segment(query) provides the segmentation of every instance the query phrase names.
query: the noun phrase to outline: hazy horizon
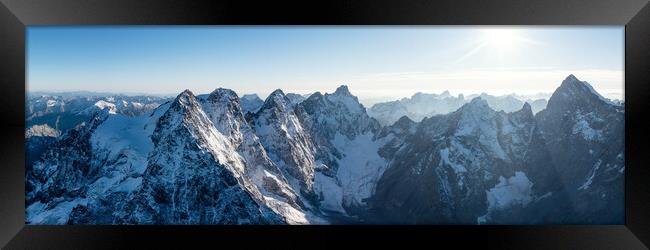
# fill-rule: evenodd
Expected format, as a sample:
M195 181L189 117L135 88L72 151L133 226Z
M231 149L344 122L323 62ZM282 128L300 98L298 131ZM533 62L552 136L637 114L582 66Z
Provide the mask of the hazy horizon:
M522 100L528 99L533 100L540 99L544 99L548 100L554 91L548 92L525 93L525 94L513 92L507 93L491 93L477 90L472 92L453 92L448 90L444 90L437 92L427 92L414 90L409 94L405 91L400 92L405 95L367 96L359 95L353 88L349 88L352 95L356 96L362 104L368 107L380 102L396 101L405 98L410 98L418 93L439 95L447 92L454 97L458 97L461 93L465 98L474 97L483 94L499 97L513 95ZM69 91L29 90L28 89L27 94L38 94L67 95L77 93L82 93L85 95L95 95L99 96L112 95L136 96L176 97L182 90L177 93L171 93L155 94L139 92L122 92L75 90ZM292 93L304 95L309 95L316 92L327 93L333 93L336 89L325 90L303 91L302 92L282 89L281 90L286 93ZM616 100L625 101L618 93L606 93L598 92L603 96L613 101ZM246 95L255 94L264 101L272 91L265 93L242 93L232 90L240 97ZM196 95L210 94L213 91L205 92L199 92L189 89ZM216 89L222 87L214 87Z
M28 91L28 94L38 94L61 95L69 95L77 93L83 93L83 95L98 96L108 96L112 95L119 96L149 96L169 98L173 98L181 93L157 94L153 94L130 92L105 92L83 91ZM400 96L394 97L390 96L382 97L361 97L355 94L354 90L351 89L351 94L358 97L360 102L365 105L372 105L376 103L399 100L403 98L409 98L418 93L440 95L446 91L435 93L419 92L415 92L407 96ZM462 93L453 93L449 91L450 96L457 97L461 94L466 98L473 96L477 96L485 93L486 94L499 97L503 96L512 95L522 96L533 100L538 99L548 99L553 93L543 93L543 92L527 95L521 95L516 93L500 94L494 94L482 92L467 94ZM270 93L267 93L263 95L256 93L236 93L240 97L247 95L255 94L263 100L267 98ZM284 94L291 93L299 94L307 96L316 92L316 91L305 93L299 93L283 90ZM196 95L210 94L210 92L204 93L197 93L189 89ZM336 90L330 90L328 91L318 91L322 93L332 93Z

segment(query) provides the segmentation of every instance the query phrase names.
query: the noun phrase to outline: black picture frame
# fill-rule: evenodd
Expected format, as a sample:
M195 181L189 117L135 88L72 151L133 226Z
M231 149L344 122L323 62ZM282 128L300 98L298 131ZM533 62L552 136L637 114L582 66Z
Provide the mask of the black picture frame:
M581 249L646 249L650 244L650 162L646 153L650 152L650 122L646 119L650 94L650 5L647 0L610 1L604 0L557 0L441 1L376 1L364 0L281 2L218 1L214 2L200 1L143 0L139 1L117 0L0 0L0 94L0 115L2 122L0 177L0 245L8 249L45 248L83 249L98 248L134 248L139 245L151 247L155 245L168 246L172 243L186 243L211 244L216 247L229 242L272 244L283 243L280 247L304 246L302 242L321 247L325 244L340 245L349 240L363 240L374 244L390 241L404 241L410 243L426 241L516 249L560 248ZM79 226L47 226L25 225L24 182L24 118L26 74L25 40L26 26L33 25L155 25L195 24L226 25L625 25L625 101L626 217L624 225L486 226Z

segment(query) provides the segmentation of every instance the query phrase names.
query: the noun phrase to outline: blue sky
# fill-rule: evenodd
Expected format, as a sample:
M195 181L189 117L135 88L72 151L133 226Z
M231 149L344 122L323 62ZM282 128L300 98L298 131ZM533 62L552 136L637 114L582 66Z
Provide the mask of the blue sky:
M624 41L624 28L620 26L502 26L398 26L308 27L183 26L31 26L27 32L28 91L69 91L78 90L125 93L175 94L187 88L197 93L208 93L218 87L231 88L240 94L256 93L263 97L278 87L288 92L307 93L315 91L332 92L338 85L347 84L352 92L362 98L392 98L409 96L417 91L435 93L449 90L454 94L468 94L485 92L490 94L552 92L568 74L572 73L580 79L590 82L599 92L610 98L622 98L623 89Z

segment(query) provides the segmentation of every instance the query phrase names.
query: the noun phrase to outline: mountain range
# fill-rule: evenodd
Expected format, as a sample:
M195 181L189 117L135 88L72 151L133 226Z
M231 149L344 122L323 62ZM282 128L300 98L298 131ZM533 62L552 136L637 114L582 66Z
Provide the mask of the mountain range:
M331 93L316 92L307 97L276 90L263 100L253 95L238 96L233 90L218 88L209 94L196 95L187 89L172 99L151 99L134 111L117 100L91 100L71 112L74 126L60 127L66 116L58 114L39 123L34 118L47 116L49 110L61 110L46 99L30 99L27 104L30 124L26 130L28 158L26 176L26 223L31 224L600 224L620 224L624 222L624 107L600 96L589 84L570 75L560 85L544 105L480 95L469 100L444 93L440 95L419 93L410 98L376 105L367 110L344 84Z
M544 109L547 104L547 98L542 98L532 99L528 97L513 94L500 96L495 96L484 93L477 95L470 95L466 97L462 94L453 97L447 90L440 94L428 94L419 92L408 98L403 98L399 100L377 103L371 106L367 111L369 115L377 120L383 125L390 125L399 120L402 116L406 116L415 121L422 121L425 117L429 117L440 114L447 114L457 110L462 106L477 97L486 101L491 108L497 111L513 112L521 109L525 102L528 102L534 114Z

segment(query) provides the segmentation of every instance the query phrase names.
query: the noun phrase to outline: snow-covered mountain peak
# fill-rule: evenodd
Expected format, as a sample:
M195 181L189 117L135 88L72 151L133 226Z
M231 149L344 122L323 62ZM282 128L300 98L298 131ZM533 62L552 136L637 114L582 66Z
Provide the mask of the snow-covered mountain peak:
M352 96L351 91L350 93L349 89L347 85L341 85L335 90L334 94L337 95L343 95Z
M452 97L449 91L447 90L446 90L439 94L418 92L412 95L410 99L417 102L425 101L433 99L437 99L441 100L447 98ZM408 100L408 98L405 98L401 100Z
M402 116L399 120L394 123L391 127L401 129L405 131L408 131L414 128L417 124L417 123L412 120L407 116Z
M154 134L171 129L176 129L174 128L183 122L187 125L196 126L198 130L199 128L207 129L214 128L213 124L209 121L201 105L194 94L189 90L185 90L177 96L166 111L161 117L156 128ZM156 143L154 135L154 144Z
M511 112L517 116L524 117L525 117L529 119L534 119L535 115L533 112L533 109L528 102L524 102L524 106L521 107L521 109L514 112Z
M240 145L244 139L241 131L242 127L248 128L243 113L239 98L235 92L229 89L219 88L214 91L206 98L201 98L201 104L204 112L210 119L217 130L229 138L233 145Z
M614 121L623 120L623 108L613 103L599 95L587 82L580 81L574 76L570 75L562 83L553 94L548 102L547 108L541 111L536 115L536 119L542 122L540 124L547 132L546 139L550 141L559 141L559 138L550 134L568 132L557 129L570 126L571 136L576 135L590 143L595 142L609 141L603 131L607 130L618 131L619 124ZM619 134L611 134L612 138L619 138ZM586 145L590 148L594 145Z
M512 117L516 119L520 122L524 122L525 123L529 121L533 121L534 119L534 113L532 109L532 106L527 102L525 102L521 109L517 111L515 111L510 114L511 116Z
M212 111L218 111L218 115L223 116L225 112L229 116L243 116L243 112L240 103L240 99L234 90L222 88L218 88L211 93L207 98L207 103L203 103L204 105L208 105L211 107L204 107L206 113L209 114L214 112Z
M317 91L318 92L315 92L308 97L307 98L305 101L306 102L315 102L323 99L323 94L321 92Z
M489 137L494 137L495 130L493 131L496 126L495 121L498 113L488 106L487 101L479 97L475 97L472 101L462 106L458 111L454 112L459 115L458 128L456 131L456 135L463 135L461 136L470 135L485 134L492 135Z
M202 105L190 90L186 90L179 94L171 104L168 110L160 118L152 136L152 141L157 147L162 143L169 143L179 134L190 135L191 139L196 140L198 148L210 152L219 163L224 165L236 174L243 174L244 165L243 160L238 154L234 153L235 147L226 135L219 131L208 115L203 109Z
M177 95L176 98L170 103L169 107L159 121L158 120L157 130L162 129L160 125L163 125L165 120L164 118L167 117L171 120L181 120L179 119L171 119L172 117L176 117L179 115L183 115L189 109L193 109L200 104L198 104L196 98L190 90L186 90ZM177 123L177 121L173 123Z
M80 114L91 116L95 115L97 113L106 113L115 114L117 111L117 107L114 103L103 100L98 100L100 101L97 101L91 106L81 111ZM47 104L49 107L53 107L56 105L65 105L63 101L59 102L55 102L54 104L51 103L49 99Z
M309 114L309 118L313 124L319 124L320 128L318 133L325 134L325 137L331 139L337 131L350 137L351 138L363 131L374 130L379 128L379 124L373 119L368 116L364 107L359 102L357 97L349 93L346 86L342 85L334 94L328 94L322 95L318 92L313 94L306 100L300 103L299 108Z
M581 81L573 75L571 74L564 79L558 89L564 89L576 91L581 91L588 90L588 87L585 86L586 82Z
M531 105L527 102L525 102L522 108L523 111L528 113L529 111L532 115L532 109Z
M246 160L237 152L237 145L233 145L234 135L239 133L234 114L241 117L241 112L232 112L238 108L238 103L219 103L220 99L238 98L233 92L224 89L213 92L207 99L202 96L198 98L191 92L187 90L178 95L169 108L159 119L151 137L154 147L149 155L147 168L143 176L142 190L135 199L135 210L129 219L141 223L191 224L217 223L221 224L248 223L260 224L271 223L280 223L281 218L264 205L264 199L257 188L246 177ZM163 213L165 216L156 217L151 215ZM237 201L238 206L232 206L233 201ZM229 132L225 136L222 131Z
M435 94L430 94L419 92L417 92L411 96L411 100L416 101L422 101L426 99L432 99L434 95ZM403 100L408 100L408 98L404 98Z
M226 101L232 101L236 100L239 101L239 97L237 95L233 90L229 89L221 88L217 88L210 94L209 99L216 99Z
M256 94L247 94L240 97L240 104L243 112L245 113L249 112L254 113L258 111L260 107L264 104L264 101Z
M279 96L284 97L285 95L285 94L281 89L277 89L273 91L269 96L268 98L267 96L267 101L270 98L277 97L281 97Z
M346 108L348 112L360 114L358 113L365 113L365 109L362 104L358 101L358 98L350 93L346 85L342 85L332 94L325 94L324 97L329 101L337 106L341 106ZM313 96L319 97L314 94Z
M489 106L487 101L484 98L478 97L474 98L469 102L461 107L461 110L477 110L481 111L482 110L486 110L493 111Z
M272 109L277 108L281 110L279 111L284 111L289 108L290 101L289 100L281 89L278 89L274 91L266 98L263 105L258 112L262 112L264 110Z
M107 109L110 113L116 113L117 109L116 110L116 106L114 103L103 101L105 100L101 100L97 102L93 105L101 110Z
M569 75L556 90L553 94L549 100L549 106L557 105L557 103L562 103L566 102L570 103L579 102L588 102L588 105L600 105L604 104L618 106L608 99L599 94L589 83L585 81L581 81L573 75Z
M164 120L164 117L168 117L168 121L177 124L183 122L191 122L199 118L202 118L206 115L205 114L202 109L202 107L197 98L190 90L186 90L182 92L170 103L169 108L158 123L158 128ZM200 122L206 122L202 119L199 119L202 121ZM202 125L207 127L207 124Z
M180 96L185 96L187 95L194 96L193 92L191 90L187 89L184 90L184 91L180 93L177 97Z
M576 81L580 81L572 74L571 74L567 76L564 81L571 81L569 82Z
M177 96L173 102L172 106L177 105L183 105L183 106L187 105L191 105L191 104L196 102L196 98L194 94L188 89L186 89Z
M407 116L403 116L399 119L393 124L397 126L409 125L409 126L416 123Z
M205 100L202 104L204 105L204 110L211 118L215 123L215 119L218 120L217 118L225 119L229 120L233 117L241 118L243 121L243 114L242 109L240 105L240 100L237 94L233 90L221 88L218 88L211 93ZM215 125L219 125L216 122Z

